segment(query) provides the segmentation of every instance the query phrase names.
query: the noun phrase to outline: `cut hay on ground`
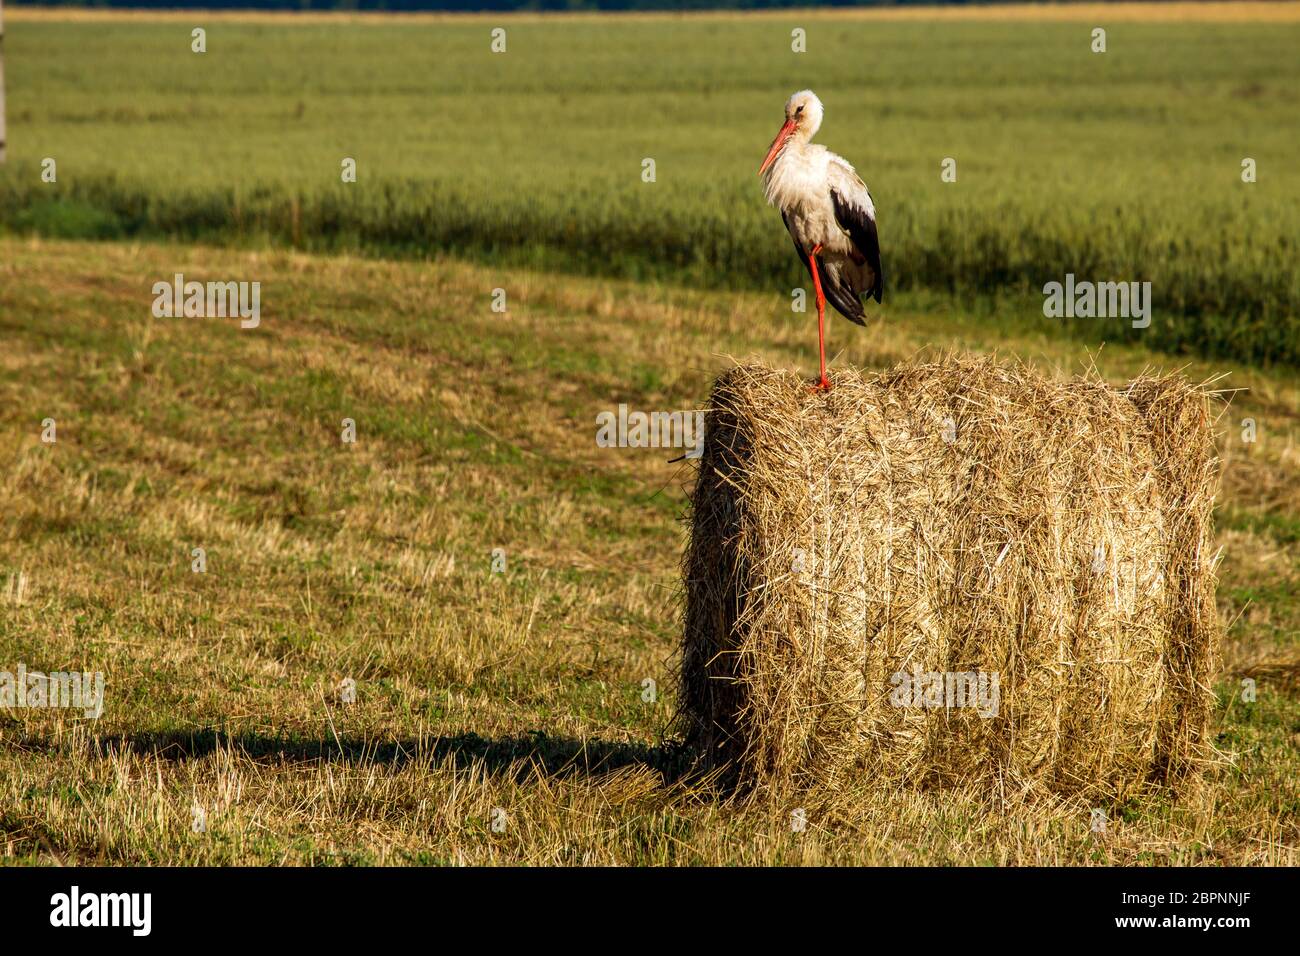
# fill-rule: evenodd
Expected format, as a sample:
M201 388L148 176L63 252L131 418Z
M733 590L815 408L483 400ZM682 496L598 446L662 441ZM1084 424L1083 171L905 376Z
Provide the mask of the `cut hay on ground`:
M1208 392L1176 377L1142 378L1119 390L1093 378L1054 383L1023 367L949 358L871 376L840 368L830 393L815 393L795 374L757 366L736 367L718 379L711 399L684 570L687 601L678 724L705 767L747 790L833 785L854 774L892 785L977 785L1004 792L1038 786L1055 793L1122 794L1149 782L1178 784L1204 756L1219 625L1214 604L1215 559L1208 549L1217 473ZM983 674L984 706L961 706L946 684L974 690ZM954 675L936 692L931 674Z

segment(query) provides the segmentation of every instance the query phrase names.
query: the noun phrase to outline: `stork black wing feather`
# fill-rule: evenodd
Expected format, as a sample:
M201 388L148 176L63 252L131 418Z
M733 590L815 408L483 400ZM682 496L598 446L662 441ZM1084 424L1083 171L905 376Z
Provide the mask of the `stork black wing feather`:
M823 291L826 298L835 308L842 315L850 321L860 326L865 326L865 313L857 292L852 287L846 277L841 273L828 282L823 276Z
M831 197L837 221L847 231L854 245L864 257L874 276L874 285L865 292L879 303L883 300L883 273L881 265L878 234L876 223L868 210L857 204L848 200L832 187Z
M865 325L865 314L857 294L842 276L832 276L823 269L820 274L823 292L827 301L843 316L858 325ZM793 244L800 259L811 276L811 266L809 257L798 241L794 240L788 217L783 210L782 217L788 231L791 235Z

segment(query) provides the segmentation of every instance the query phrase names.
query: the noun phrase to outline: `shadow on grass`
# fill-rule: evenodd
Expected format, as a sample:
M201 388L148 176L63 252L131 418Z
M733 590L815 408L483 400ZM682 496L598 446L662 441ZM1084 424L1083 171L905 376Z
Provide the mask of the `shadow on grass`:
M473 733L397 741L382 741L345 737L321 740L292 736L274 736L245 732L232 734L213 729L156 731L97 738L92 747L99 757L123 751L177 762L205 757L220 749L237 751L255 760L285 763L313 763L382 764L396 769L415 759L441 763L450 759L459 770L481 765L490 773L510 775L519 780L535 776L539 769L548 776L602 775L629 768L645 768L659 774L667 784L685 778L691 763L687 750L674 741L655 746L633 743L551 736L539 731L501 738L485 738Z

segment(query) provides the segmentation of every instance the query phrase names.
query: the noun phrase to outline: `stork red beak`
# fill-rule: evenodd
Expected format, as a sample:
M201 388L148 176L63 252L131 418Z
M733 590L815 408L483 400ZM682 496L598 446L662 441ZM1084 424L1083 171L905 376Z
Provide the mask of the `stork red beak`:
M796 128L795 120L791 119L786 121L779 131L758 171L760 177L775 160Z

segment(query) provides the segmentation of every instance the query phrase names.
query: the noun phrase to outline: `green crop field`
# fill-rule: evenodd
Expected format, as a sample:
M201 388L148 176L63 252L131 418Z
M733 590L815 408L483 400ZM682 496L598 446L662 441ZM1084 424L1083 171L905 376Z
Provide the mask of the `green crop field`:
M1277 22L1172 22L1163 9L1148 23L1117 15L1104 54L1089 53L1089 24L1001 14L977 20L808 15L808 54L789 51L801 15L507 18L508 52L490 53L492 18L391 20L212 16L204 55L189 53L191 16L5 12L9 159L0 172L0 666L106 672L104 714L0 708L0 864L1294 865L1300 862L1300 300L1296 266L1300 15ZM747 357L810 374L816 362L814 317L791 312L791 288L805 283L777 212L764 206L755 172L790 92L807 85L827 103L821 141L855 161L877 200L888 285L865 330L831 319L832 364L878 369L948 351L1018 357L1049 376L1093 368L1110 382L1169 368L1225 391L1215 433L1223 468L1215 531L1224 640L1205 777L1183 793L1142 787L1097 805L1025 788L881 791L871 779L790 800L737 800L681 772L688 759L670 730L681 633L683 520L696 466L669 449L601 448L595 416L612 408L698 409L718 372ZM1151 328L1044 319L1040 287L1068 272L1096 280L1151 280L1156 302ZM151 287L174 276L261 282L262 322L153 316ZM1258 182L1241 181L1242 158L1258 161ZM958 160L957 182L940 181L943 158ZM358 160L357 183L339 181L347 157ZM44 158L57 160L57 183L40 181Z
M1087 340L1132 335L1162 349L1300 364L1300 272L1294 268L1300 231L1299 23L1114 23L1104 53L1092 53L1089 26L1079 22L898 22L789 15L758 18L510 20L504 53L491 52L491 19L356 24L211 21L205 54L192 53L189 21L57 22L11 19L8 39L11 161L0 173L0 226L66 237L168 236L224 243L274 240L312 249L454 254L612 276L669 278L715 287L790 288L800 277L775 215L764 206L754 173L791 91L811 86L827 105L821 141L854 161L876 197L890 291L926 290L1033 304L1044 283L1072 273L1099 281L1151 281L1158 317L1147 330L1075 328ZM808 52L791 52L791 30L804 23ZM341 183L342 159L357 160L358 182ZM58 183L41 182L40 162L56 159ZM940 163L957 160L957 182L941 182ZM1242 183L1242 159L1256 160L1257 182ZM656 162L654 183L641 179L646 157Z

